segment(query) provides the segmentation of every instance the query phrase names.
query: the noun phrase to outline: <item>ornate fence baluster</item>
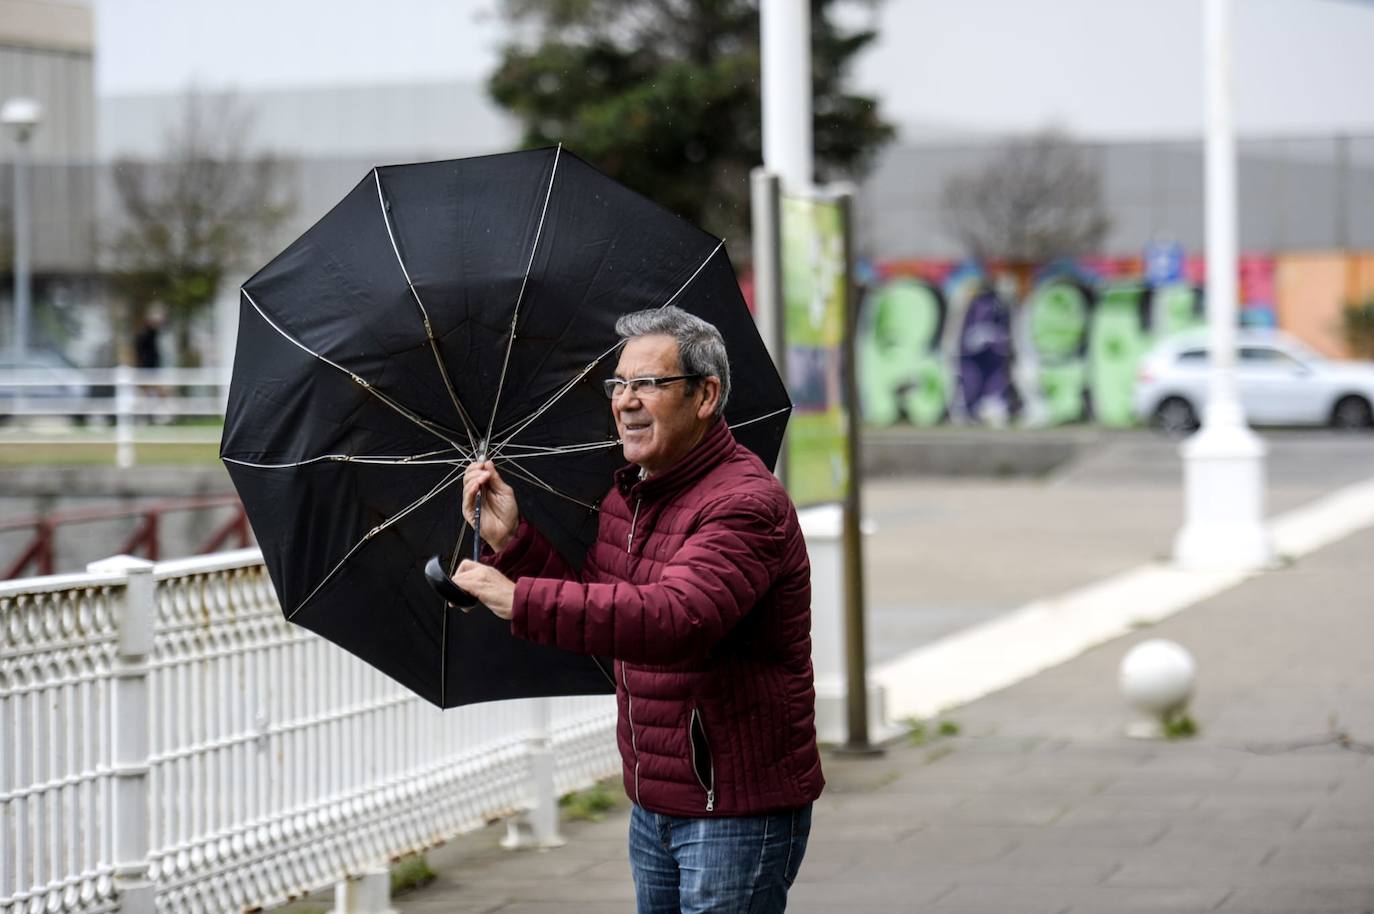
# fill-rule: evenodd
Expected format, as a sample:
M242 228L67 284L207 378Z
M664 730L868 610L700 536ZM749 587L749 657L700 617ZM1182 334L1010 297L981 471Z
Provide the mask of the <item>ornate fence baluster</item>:
M102 570L85 575L0 583L0 810L9 840L0 843L0 913L41 908L90 914L116 910L190 911L268 907L512 812L530 806L534 793L527 782L532 739L540 733L558 790L574 789L618 769L611 699L563 699L548 703L542 728L529 722L540 706L527 702L480 705L441 712L343 651L284 621L257 553L247 551L164 563L149 573ZM146 642L137 644L139 620L128 612L141 599L146 609ZM120 603L118 631L110 607Z

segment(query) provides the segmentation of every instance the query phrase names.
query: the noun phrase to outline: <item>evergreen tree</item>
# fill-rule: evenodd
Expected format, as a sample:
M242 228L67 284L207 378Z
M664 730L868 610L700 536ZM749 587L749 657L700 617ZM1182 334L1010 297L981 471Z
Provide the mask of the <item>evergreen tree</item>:
M736 255L747 254L749 171L762 162L758 0L505 0L505 13L518 37L505 48L502 62L488 84L494 99L522 119L526 147L561 143L601 169L708 230L730 239ZM854 57L877 36L872 30L845 30L833 21L834 0L812 0L814 141L818 179L858 178L894 131L879 115L875 99L844 92Z

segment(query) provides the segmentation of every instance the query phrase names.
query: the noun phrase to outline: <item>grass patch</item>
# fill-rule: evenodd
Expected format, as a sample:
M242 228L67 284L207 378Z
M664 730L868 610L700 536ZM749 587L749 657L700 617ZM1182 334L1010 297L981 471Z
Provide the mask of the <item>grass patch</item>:
M390 889L393 896L420 888L432 882L436 877L423 854L414 854L403 858L390 867Z
M908 717L901 721L907 728L907 743L914 746L922 746L942 737L957 736L961 731L961 727L956 721L946 718L930 721L923 720L913 717Z
M13 443L0 441L0 465L7 466L115 465L116 449L114 443L77 441L58 443ZM136 464L161 465L205 465L218 463L218 444L210 442L189 442L185 443L152 443L135 445Z
M620 793L612 788L609 781L601 781L584 790L571 792L560 798L559 805L565 821L599 821L610 811L617 807Z
M1163 719L1163 732L1166 739L1171 740L1178 740L1191 738L1197 735L1198 727L1193 718L1185 711L1179 711L1165 715Z

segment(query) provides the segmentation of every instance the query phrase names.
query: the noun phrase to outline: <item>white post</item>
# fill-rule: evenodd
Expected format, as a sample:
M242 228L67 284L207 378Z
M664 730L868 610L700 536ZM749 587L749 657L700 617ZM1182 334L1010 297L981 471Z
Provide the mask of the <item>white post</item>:
M14 296L14 330L15 334L14 347L21 367L28 347L30 331L31 299L30 253L31 249L31 225L27 146L27 135L18 140L15 146L15 157L13 162Z
M811 65L810 0L760 0L761 81L764 167L780 176L784 192L807 193L813 182L812 69Z
M780 190L779 176L759 166L751 171L751 218L755 322L776 368L786 384L787 372L785 354L781 257ZM778 455L775 472L785 486L787 481L786 445Z
M1264 517L1264 474L1266 446L1247 426L1236 386L1237 268L1237 201L1230 16L1230 0L1205 0L1204 46L1206 97L1206 293L1209 329L1209 393L1201 430L1181 446L1185 483L1185 522L1175 541L1174 558L1180 566L1195 568L1260 568L1270 561L1272 554Z
M88 565L88 571L122 571L128 580L117 608L119 638L113 672L112 717L113 789L112 817L114 881L122 914L155 914L155 885L148 879L150 842L149 837L149 725L148 658L152 651L156 607L153 563L128 556L118 556Z
M500 842L505 849L548 848L560 846L565 843L559 831L559 799L555 783L555 760L550 732L551 710L551 698L539 698L530 701L533 724L529 742L531 789L534 801L530 810L507 820L507 836Z
M136 392L133 376L133 371L128 365L118 365L115 370L116 444L116 463L121 468L129 468L135 464L134 429L134 411Z
M28 144L43 118L43 108L34 98L14 97L6 100L0 108L0 122L15 140L13 217L14 221L14 279L15 333L14 348L21 361L29 341L29 324L31 305L31 289L30 266L31 244L30 179L27 173L28 155Z
M342 880L335 884L335 904L330 914L397 914L391 904L390 891L390 874L387 866L376 866L365 869L356 877Z

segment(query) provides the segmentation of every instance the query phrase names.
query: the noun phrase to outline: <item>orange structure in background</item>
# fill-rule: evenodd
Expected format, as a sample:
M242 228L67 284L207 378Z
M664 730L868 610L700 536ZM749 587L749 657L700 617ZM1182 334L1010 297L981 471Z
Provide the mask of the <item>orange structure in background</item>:
M1343 312L1347 303L1374 295L1374 252L1312 252L1283 254L1276 256L1276 306L1279 326L1324 354L1336 358L1348 358L1350 353L1342 332Z

